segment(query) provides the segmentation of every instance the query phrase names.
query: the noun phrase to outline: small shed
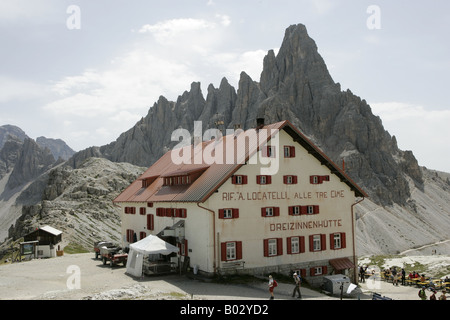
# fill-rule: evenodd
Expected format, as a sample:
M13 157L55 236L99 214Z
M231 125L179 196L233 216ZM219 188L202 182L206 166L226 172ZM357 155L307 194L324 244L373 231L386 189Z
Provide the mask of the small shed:
M35 257L42 258L53 257L57 257L57 251L60 252L60 244L62 240L62 231L59 230L47 225L47 226L37 228L36 230L30 233L24 237L24 242L33 242L37 241L35 248Z

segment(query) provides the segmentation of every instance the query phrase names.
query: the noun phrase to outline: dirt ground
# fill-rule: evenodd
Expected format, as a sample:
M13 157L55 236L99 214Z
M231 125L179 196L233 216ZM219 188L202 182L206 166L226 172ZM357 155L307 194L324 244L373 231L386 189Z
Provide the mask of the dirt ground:
M146 276L142 278L135 278L125 274L125 267L116 267L112 268L95 259L93 253L86 254L75 254L49 259L42 259L4 265L0 265L0 300L116 300L123 299L178 300L182 299L209 300L267 300L269 296L266 282L257 282L249 284L221 284L193 279L184 275ZM374 291L388 297L398 300L418 300L417 294L418 288L397 286L383 282L375 284L366 283L360 286L365 294L360 295L360 299L371 299L370 291ZM340 297L333 297L302 287L302 296L304 300L336 300ZM296 299L291 297L293 285L281 283L275 290L275 299L291 300Z

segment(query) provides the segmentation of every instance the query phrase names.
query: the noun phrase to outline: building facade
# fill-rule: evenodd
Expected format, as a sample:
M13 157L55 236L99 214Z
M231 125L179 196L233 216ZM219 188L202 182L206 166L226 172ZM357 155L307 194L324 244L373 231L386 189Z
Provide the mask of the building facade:
M350 178L287 120L189 146L169 151L117 197L113 202L121 208L123 241L125 246L150 234L157 235L178 246L183 260L189 257L189 265L206 274L242 273L265 274L272 272L286 273L296 270L312 284L322 282L321 276L337 273L345 273L356 280L355 230L353 208L356 202L367 196ZM177 225L183 228L175 234L172 226Z

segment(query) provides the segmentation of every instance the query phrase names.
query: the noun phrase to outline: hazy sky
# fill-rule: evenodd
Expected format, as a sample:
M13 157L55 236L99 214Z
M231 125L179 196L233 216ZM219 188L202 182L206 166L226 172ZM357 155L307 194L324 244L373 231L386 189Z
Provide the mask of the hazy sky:
M237 90L240 71L246 71L255 81L259 81L263 59L268 50L280 48L285 30L289 25L301 23L306 25L309 34L315 41L334 80L369 103L375 115L379 115L390 134L396 136L400 149L413 151L420 164L430 168L450 172L450 107L449 103L450 49L450 2L446 0L423 1L303 0L243 0L156 1L146 0L0 0L0 125L11 124L19 126L31 137L61 138L77 151L90 146L110 143L144 116L161 94L173 102L195 81L201 82L204 96L209 83L217 87L224 76Z

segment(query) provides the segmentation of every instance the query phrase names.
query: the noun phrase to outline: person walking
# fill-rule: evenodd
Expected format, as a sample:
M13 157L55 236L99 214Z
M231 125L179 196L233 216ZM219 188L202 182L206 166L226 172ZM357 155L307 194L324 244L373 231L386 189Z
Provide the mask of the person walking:
M268 287L269 285L269 291L271 295L270 300L273 300L274 298L274 288L277 287L278 283L277 285L276 279L275 281L271 275L269 275L269 282Z
M302 298L300 289L301 283L301 279L299 275L296 274L298 273L294 273L293 276L295 282L295 286L292 295L292 297L295 297L295 293L297 292L298 293L298 297L297 298L301 299Z
M404 285L406 284L406 270L405 272L404 268L402 268L401 275L401 284Z

